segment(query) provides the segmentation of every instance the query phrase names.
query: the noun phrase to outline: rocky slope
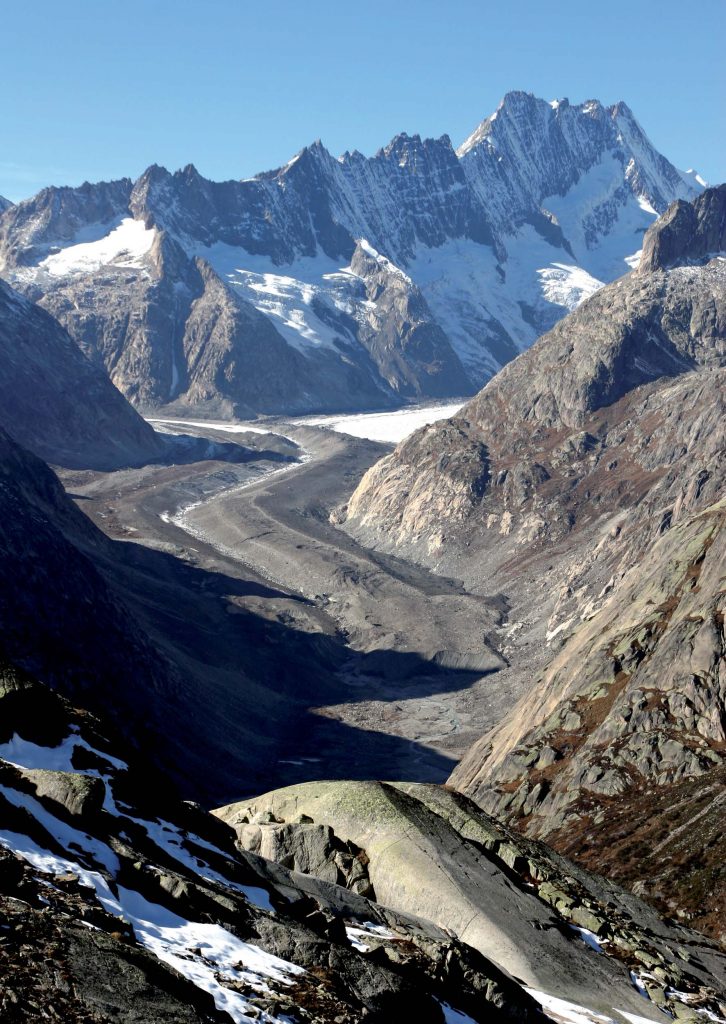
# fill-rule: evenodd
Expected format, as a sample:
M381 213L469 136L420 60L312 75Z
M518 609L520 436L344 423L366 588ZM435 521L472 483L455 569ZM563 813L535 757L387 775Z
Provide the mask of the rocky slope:
M723 953L688 928L664 924L636 898L574 867L542 846L516 837L465 800L436 787L328 784L299 787L259 800L255 813L231 809L213 816L182 800L98 718L76 708L3 660L0 672L0 959L3 969L0 1003L4 1020L90 1022L233 1021L358 1023L410 1019L435 1024L450 1022L640 1021L721 1019L725 971ZM476 947L498 922L497 957L510 961L516 943L550 985L550 992L527 987ZM475 914L469 929L449 927L408 911L401 903L443 908L458 890L451 912L466 901ZM604 1014L550 993L553 986L562 993L581 992L607 1008ZM397 857L385 839L396 836L401 846Z
M234 606L234 599L255 586L184 562L184 549L160 545L157 550L135 543L132 531L112 541L74 504L48 466L15 443L0 428L0 649L9 659L80 704L125 727L129 746L146 745L157 767L184 784L186 793L197 798L214 792L217 802L233 791L225 776L266 779L269 764L284 756L286 737L311 704L328 696L337 647L318 635L307 636ZM205 482L240 478L256 453L240 444L220 444L198 471ZM114 506L104 503L99 520L112 516ZM81 508L94 502L93 497L81 499ZM131 481L143 481L147 468ZM170 474L189 471L171 466Z
M340 1024L410 1018L433 1024L448 1020L544 1022L538 1003L492 962L431 923L384 907L334 881L320 881L236 849L234 831L195 805L179 801L157 776L111 740L102 724L4 663L0 672L0 921L2 925L0 1006L5 1021L125 1022L198 1021L328 1022Z
M642 267L592 297L492 381L454 420L417 432L371 470L338 518L357 536L382 547L395 546L506 598L513 613L499 640L510 659L509 684L522 701L463 759L450 780L478 803L595 867L630 882L670 912L682 914L723 935L723 831L716 824L721 799L726 713L723 618L724 420L726 385L726 259L715 254L725 243L726 186L706 191L692 206L676 203L645 237ZM657 839L657 869L644 870L640 858Z
M153 165L138 179L46 190L0 214L0 272L55 315L127 396L140 405L219 408L240 414L391 405L409 399L469 393L570 309L637 260L644 231L673 198L691 199L702 187L655 151L625 104L547 102L512 92L456 152L447 136L432 141L401 135L370 159L354 151L335 159L317 142L281 168L246 181L210 182L190 166L173 174Z
M49 685L62 686L68 696L89 706L106 709L122 720L144 707L147 717L154 699L161 702L174 688L173 673L165 660L152 646L142 627L99 566L112 550L110 543L69 499L54 473L40 460L22 448L0 429L0 621L2 625L1 649L15 663L41 676Z
M530 692L501 724L474 746L454 772L451 782L493 813L516 823L529 834L543 836L556 847L583 856L587 862L633 884L663 907L725 938L726 840L722 827L726 733L726 640L723 629L726 502L722 501L676 524L650 547L647 558L633 566L597 613L575 627Z
M107 469L123 465L136 465L161 457L164 443L110 382L105 372L88 361L64 329L48 314L0 281L0 423L24 445L46 460L69 467Z
M290 787L214 812L236 829L239 847L318 878L337 878L351 887L368 885L382 905L428 919L459 937L518 979L549 1010L560 1012L562 1021L660 1020L664 1013L696 1021L703 1011L723 1012L715 993L723 988L724 953L684 927L665 924L642 902L611 883L578 868L542 844L526 840L477 808L471 801L447 789L419 784L322 782ZM347 844L364 852L364 870L347 871L334 846ZM698 961L712 977L699 976Z

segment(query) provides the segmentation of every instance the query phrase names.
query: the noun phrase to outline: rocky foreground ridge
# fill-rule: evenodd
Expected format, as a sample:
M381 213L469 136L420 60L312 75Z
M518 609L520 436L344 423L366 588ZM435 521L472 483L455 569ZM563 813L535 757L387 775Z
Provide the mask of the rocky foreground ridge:
M431 924L383 908L345 888L294 873L236 849L233 831L195 805L181 802L143 763L121 760L118 733L109 734L97 720L4 663L0 677L0 703L3 713L0 740L0 917L1 1011L6 1021L61 1019L65 1022L248 1021L386 1021L409 1014L432 1024L445 1021L444 1005L453 1002L478 1008L474 1020L544 1021L536 1001L486 958ZM371 954L383 934L392 956Z
M683 985L679 950L667 943L676 935L637 899L611 883L578 868L542 844L526 840L451 789L421 784L322 782L290 787L213 812L235 828L239 845L316 876L325 878L331 868L319 848L319 835L361 846L366 852L366 882L384 905L429 918L495 961L540 996L546 1009L552 1009L543 995L549 993L587 1014L602 1013L604 1020L619 1019L617 1008L659 1020L659 1011L697 1020L696 999L687 999L688 1009L671 995ZM624 968L633 986L647 991L651 1005L630 1001L622 986Z
M0 274L58 318L85 352L138 407L228 415L392 407L406 400L469 394L583 299L636 263L645 230L673 199L693 199L703 188L694 175L681 173L656 151L624 102L607 108L594 100L578 105L512 92L456 151L448 137L435 140L400 134L370 159L355 151L336 159L317 141L281 168L245 181L211 182L190 165L174 174L154 164L138 179L48 189L0 212Z
M509 675L525 694L504 720L474 746L455 771L450 783L530 835L540 836L588 865L635 886L667 912L681 914L717 935L725 934L722 814L726 711L724 617L724 496L726 345L726 185L688 204L676 203L647 234L640 269L601 290L505 369L454 420L421 430L370 470L339 517L356 536L384 548L398 545L418 559L461 575L473 586L506 595L513 612L500 641L508 645Z
M572 866L542 846L517 837L464 799L436 787L369 784L312 784L260 798L247 812L236 806L211 817L197 805L181 802L140 754L129 758L121 734L4 662L0 676L0 905L3 1020L61 1019L68 1022L251 1021L381 1022L405 1018L440 1024L450 1020L542 1022L573 1012L573 992L609 1008L598 1020L665 1020L664 1009L685 1020L715 1019L724 1012L724 952L688 928L665 924L634 897ZM479 948L492 940L499 954L549 991L524 986ZM467 928L437 920L467 907L474 913ZM423 917L404 908L406 902L428 908ZM398 856L389 840L398 836Z

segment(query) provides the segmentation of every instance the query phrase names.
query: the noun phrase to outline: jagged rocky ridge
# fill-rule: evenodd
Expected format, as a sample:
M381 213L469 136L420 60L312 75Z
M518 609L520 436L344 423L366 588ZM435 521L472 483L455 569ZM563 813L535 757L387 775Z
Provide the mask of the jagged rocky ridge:
M501 590L514 610L500 642L508 646L510 685L523 699L460 763L450 781L486 808L600 870L624 879L668 911L695 921L715 935L724 935L724 838L721 820L726 713L723 607L723 551L726 363L726 263L725 257L726 185L706 191L692 206L676 203L646 236L641 267L591 298L500 374L452 421L421 430L369 471L339 518L365 542L402 549L489 592Z
M317 142L280 169L246 181L209 182L191 166L173 174L154 165L138 179L46 190L0 215L0 272L54 314L127 396L143 407L201 408L217 414L381 407L410 399L469 393L567 311L635 260L646 228L673 198L692 198L702 188L693 176L679 172L655 151L625 104L547 102L513 92L456 152L447 137L432 141L401 135L370 159L354 151L336 160Z

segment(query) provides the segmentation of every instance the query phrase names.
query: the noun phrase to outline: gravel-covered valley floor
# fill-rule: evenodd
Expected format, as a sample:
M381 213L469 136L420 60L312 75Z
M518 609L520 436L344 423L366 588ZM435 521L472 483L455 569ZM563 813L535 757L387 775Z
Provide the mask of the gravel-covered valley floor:
M109 536L172 555L165 563L180 569L174 586L189 589L184 567L192 566L213 576L218 609L213 628L193 637L177 622L178 636L164 637L200 665L218 666L220 649L225 649L225 668L234 680L235 658L248 665L238 648L236 616L280 626L279 642L284 649L288 635L308 639L306 674L315 673L316 650L333 686L327 685L324 698L312 693L305 713L269 751L270 763L263 768L270 783L282 784L305 777L378 777L443 782L467 746L508 709L521 692L521 682L512 681L499 647L509 613L506 598L483 587L467 591L462 583L399 559L366 549L329 522L329 512L349 496L363 473L390 446L311 426L283 423L270 425L277 434L235 434L197 424L183 430L219 442L235 441L253 449L248 462L212 461L153 466L110 473L65 474L64 483L79 505ZM185 594L179 604L193 616L193 595ZM168 599L168 587L162 595L147 594L147 605ZM296 695L305 706L305 692Z

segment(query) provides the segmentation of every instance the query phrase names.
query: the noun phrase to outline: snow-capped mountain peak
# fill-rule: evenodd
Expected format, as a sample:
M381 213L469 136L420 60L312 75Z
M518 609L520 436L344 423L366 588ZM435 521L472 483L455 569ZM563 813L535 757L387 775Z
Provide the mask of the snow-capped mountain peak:
M94 256L89 276L116 267L113 295L130 304L131 282L167 280L194 292L192 261L201 257L237 296L257 309L304 360L313 377L306 392L311 409L330 403L328 364L337 361L336 380L353 359L358 376L351 377L345 402L370 402L372 394L400 400L401 380L371 368L369 327L373 319L382 338L394 322L388 287L380 294L349 271L361 239L410 282L409 300L436 329L437 352L448 351L418 385L442 393L435 366L449 366L444 377L461 388L461 363L471 391L601 284L629 271L636 262L645 231L675 198L691 199L703 189L698 175L681 173L656 151L625 102L606 107L593 98L577 105L564 98L551 101L511 91L456 151L447 135L432 140L401 132L370 158L354 150L336 159L318 139L279 168L246 180L208 181L191 165L173 173L154 164L136 180L49 190L0 214L0 268L21 287L34 291L72 329L76 305L61 294L78 277L78 257ZM177 254L160 267L151 229ZM166 326L166 337L184 335L184 325ZM130 260L118 248L126 237L133 242ZM166 316L182 316L177 293ZM103 334L106 314L100 307L93 312ZM55 271L68 266L68 276L47 273L49 258ZM84 340L89 339L88 311L83 321ZM78 247L93 241L93 254ZM169 396L168 382L157 392Z
M680 172L682 176L686 179L688 183L697 187L704 189L709 188L709 184L694 168L690 168L684 172Z

